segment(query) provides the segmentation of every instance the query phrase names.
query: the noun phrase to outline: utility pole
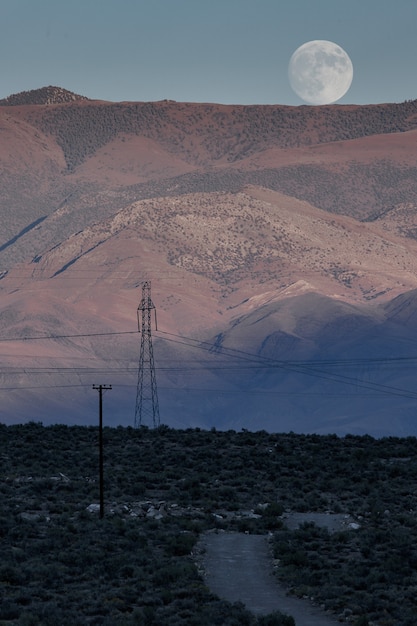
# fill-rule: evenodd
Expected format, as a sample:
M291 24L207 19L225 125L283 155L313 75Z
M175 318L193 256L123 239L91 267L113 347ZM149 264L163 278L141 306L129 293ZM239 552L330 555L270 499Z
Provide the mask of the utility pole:
M104 479L103 446L103 403L102 399L104 391L113 389L111 385L105 386L107 385L93 385L93 389L99 391L99 477L100 499L100 518L104 518Z
M137 310L138 324L138 330L141 334L140 354L139 363L137 391L134 426L138 427L145 424L144 423L152 421L153 427L159 427L160 423L159 408L155 370L152 341L151 318L151 311L154 310L155 314L155 326L157 329L156 316L156 309L151 298L151 281L146 281L142 287L142 298Z

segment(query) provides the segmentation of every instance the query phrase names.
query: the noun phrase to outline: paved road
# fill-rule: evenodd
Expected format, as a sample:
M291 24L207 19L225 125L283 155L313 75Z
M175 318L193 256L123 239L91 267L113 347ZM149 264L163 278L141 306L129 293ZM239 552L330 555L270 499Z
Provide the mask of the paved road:
M203 536L200 546L204 551L202 562L206 583L215 594L231 602L242 601L251 612L258 614L267 614L277 610L293 616L297 626L339 626L339 622L313 606L307 601L287 596L284 590L273 577L271 559L267 538L262 535L249 535L241 533L221 533L208 533Z

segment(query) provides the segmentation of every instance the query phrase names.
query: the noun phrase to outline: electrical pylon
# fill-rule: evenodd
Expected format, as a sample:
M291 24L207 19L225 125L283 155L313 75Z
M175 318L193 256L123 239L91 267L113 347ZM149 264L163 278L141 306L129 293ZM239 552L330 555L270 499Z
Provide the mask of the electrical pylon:
M155 427L159 427L160 423L159 408L153 352L151 325L151 311L155 310L155 326L157 329L156 318L156 309L151 298L151 281L146 281L142 286L142 298L137 310L138 324L138 329L141 334L140 352L135 416L135 427L151 424Z

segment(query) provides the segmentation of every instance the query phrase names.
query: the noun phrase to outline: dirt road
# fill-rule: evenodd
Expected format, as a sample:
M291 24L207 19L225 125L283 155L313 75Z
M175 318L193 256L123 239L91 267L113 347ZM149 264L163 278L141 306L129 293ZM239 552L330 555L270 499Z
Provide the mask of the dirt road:
M249 610L257 614L267 614L277 610L293 616L297 626L338 626L339 622L313 606L307 601L287 596L284 590L272 575L272 568L271 557L266 537L262 535L249 535L241 533L231 533L221 532L204 534L200 546L203 551L202 563L206 583L215 594L232 602L242 601Z

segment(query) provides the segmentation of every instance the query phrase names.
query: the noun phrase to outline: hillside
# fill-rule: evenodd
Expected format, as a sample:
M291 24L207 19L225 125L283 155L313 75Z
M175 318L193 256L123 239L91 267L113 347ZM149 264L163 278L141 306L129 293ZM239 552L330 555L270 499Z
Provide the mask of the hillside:
M0 206L3 218L2 264L9 265L40 252L39 247L57 244L73 232L107 216L137 200L205 192L237 192L248 184L273 189L328 211L352 216L362 221L398 211L403 206L414 207L416 196L416 153L415 148L416 102L355 107L226 106L165 101L153 103L113 103L92 101L55 87L19 94L2 101L0 125L8 131L3 137L0 156L2 165ZM35 228L39 221L54 214L57 229Z
M0 100L0 106L34 105L44 105L59 104L77 101L88 100L88 98L56 86L49 86L38 89L26 91L11 95L6 98Z
M63 150L69 171L75 168L116 137L122 135L139 135L158 142L170 153L180 155L185 161L197 166L213 164L231 164L270 148L295 148L358 139L371 136L415 130L417 126L417 101L389 105L314 107L248 106L182 103L167 101L152 103L109 103L85 101L74 95L78 102L62 106L62 102L51 101L54 105L50 111L42 107L23 106L19 109L8 110L11 114L24 118L44 133L53 137ZM25 104L31 102L26 96Z
M163 421L176 426L265 428L301 432L371 433L378 435L415 433L413 380L416 241L415 210L417 199L417 101L383 105L307 107L215 105L171 102L127 103L96 102L54 86L16 95L1 102L0 203L2 214L0 264L3 421L19 421L34 418L48 422L93 423L91 387L101 375L114 384L110 423L130 424L134 409L139 343L136 314L142 281L151 280L158 317L155 346ZM410 315L400 314L398 297L407 304ZM316 362L330 363L320 374ZM301 372L298 360L308 361Z

